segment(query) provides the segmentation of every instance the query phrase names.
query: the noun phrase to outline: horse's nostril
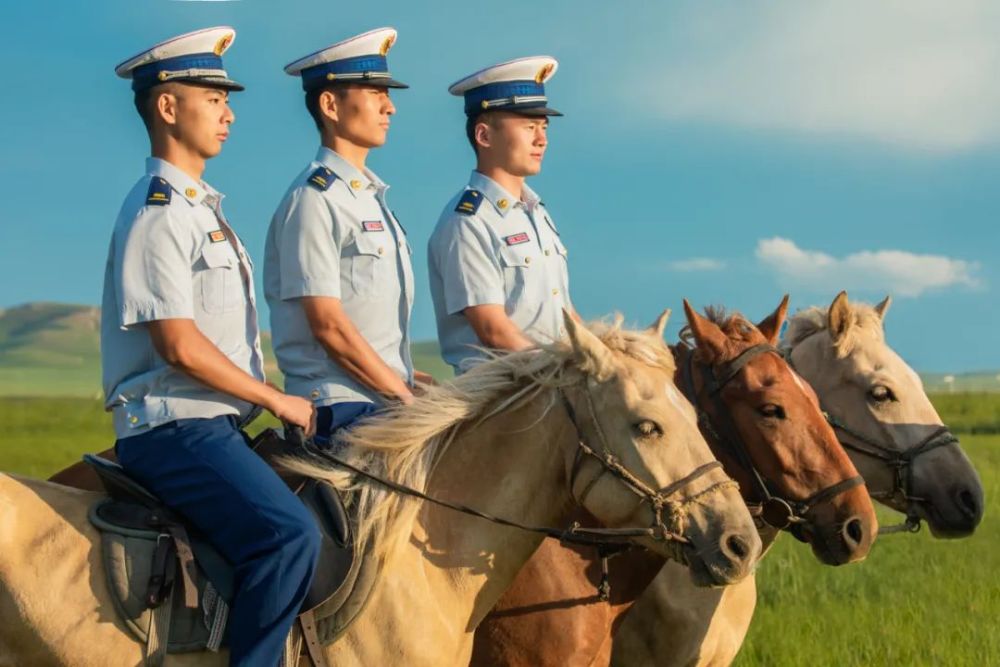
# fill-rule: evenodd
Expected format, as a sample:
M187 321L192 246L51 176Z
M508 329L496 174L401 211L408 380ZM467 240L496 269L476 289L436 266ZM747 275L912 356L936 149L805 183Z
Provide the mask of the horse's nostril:
M970 517L974 517L978 515L979 511L979 507L974 494L967 489L964 489L957 494L957 499L960 509Z
M864 531L862 523L859 518L853 518L846 522L843 529L843 534L845 541L849 547L854 548L858 547L862 543L864 536Z
M725 544L728 550L736 559L741 561L746 559L749 555L751 550L750 547L744 539L738 535L732 534L725 539Z

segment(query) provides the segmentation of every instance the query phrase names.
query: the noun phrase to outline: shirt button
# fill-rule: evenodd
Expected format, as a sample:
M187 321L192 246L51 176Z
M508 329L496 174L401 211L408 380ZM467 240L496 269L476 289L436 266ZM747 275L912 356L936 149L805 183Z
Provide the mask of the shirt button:
M557 296L559 294L559 290L555 288L552 289L552 294L553 296Z
M362 186L361 181L355 179L350 181L350 186L354 189L358 189Z
M130 415L129 417L129 421L131 424L135 424L139 421L138 417L134 415Z
M321 395L320 394L319 390L313 390L310 395L314 399L319 397Z
M545 256L550 256L551 252L550 250L546 249L544 252Z
M525 264L529 264L531 262L531 258L526 256L524 260Z
M383 255L384 253L384 247L382 247L380 246L377 251L379 255Z

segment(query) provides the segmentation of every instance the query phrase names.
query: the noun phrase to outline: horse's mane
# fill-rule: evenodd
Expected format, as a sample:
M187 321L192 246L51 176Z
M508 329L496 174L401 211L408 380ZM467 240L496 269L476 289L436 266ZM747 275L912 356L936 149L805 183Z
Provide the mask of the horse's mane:
M717 325L726 336L728 340L726 353L716 361L723 362L735 357L750 345L766 342L763 336L754 325L738 311L730 311L720 305L710 305L705 307L704 311L706 319ZM681 330L679 335L682 341L693 347L696 347L693 333L689 325L685 325Z
M878 340L885 340L882 320L873 306L863 303L848 302L848 306L851 323L846 334L838 341L833 342L835 351L838 357L843 357L849 354L856 348L863 337L874 337ZM829 308L825 308L813 306L796 312L788 321L788 327L779 345L783 353L788 353L803 341L813 335L828 329L828 316Z
M472 427L497 414L518 408L538 399L545 399L542 416L546 415L556 402L556 389L579 383L592 369L581 367L570 344L562 342L518 352L488 352L488 358L449 382L428 388L426 393L407 406L393 406L343 432L338 441L347 448L339 454L354 464L385 479L423 491L435 465L464 427ZM359 517L356 535L358 545L373 541L377 557L383 558L395 551L396 546L409 537L419 504L362 479L317 458L286 461L288 467L307 476L328 481L347 494ZM672 377L674 370L673 357L662 339L647 332L623 330L620 316L611 325L600 321L587 326L612 352L664 370Z

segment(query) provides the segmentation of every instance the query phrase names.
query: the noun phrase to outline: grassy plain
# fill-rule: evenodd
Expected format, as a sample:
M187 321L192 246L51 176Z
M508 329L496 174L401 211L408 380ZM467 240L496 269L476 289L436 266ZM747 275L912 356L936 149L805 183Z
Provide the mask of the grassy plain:
M983 479L987 500L986 518L974 537L959 541L936 541L925 531L917 535L891 535L878 541L865 562L840 568L822 567L807 548L788 537L780 539L762 564L758 578L759 600L755 618L736 667L835 667L883 665L981 667L1000 664L1000 584L1000 434L1000 394L952 394L932 397L945 421L953 425ZM113 440L108 416L102 411L99 400L83 398L0 398L0 470L43 477L78 459L80 453L108 448ZM886 511L880 516L889 523L899 519ZM257 428L273 423L262 419Z

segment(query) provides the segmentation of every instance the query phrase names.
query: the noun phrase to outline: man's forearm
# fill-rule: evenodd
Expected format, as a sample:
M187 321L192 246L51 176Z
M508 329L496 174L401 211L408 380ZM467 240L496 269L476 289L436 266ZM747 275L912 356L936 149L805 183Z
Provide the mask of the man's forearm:
M503 306L495 304L467 307L463 312L480 342L486 347L499 350L518 351L536 346L507 315L504 310Z
M328 326L314 329L313 334L319 343L323 346L329 357L364 385L381 394L392 397L402 397L410 394L409 388L393 369L388 366L353 326Z
M312 334L324 349L329 357L363 385L385 396L408 400L412 395L408 387L395 371L387 365L366 340L343 309L339 299L331 297L303 297L301 303Z
M520 329L511 323L510 326L498 326L484 327L481 333L477 331L477 335L485 346L489 348L512 351L517 351L530 348L535 345L522 333Z
M193 321L183 320L165 320L149 324L155 348L168 364L210 388L253 404L270 408L279 392L237 366L202 334Z

